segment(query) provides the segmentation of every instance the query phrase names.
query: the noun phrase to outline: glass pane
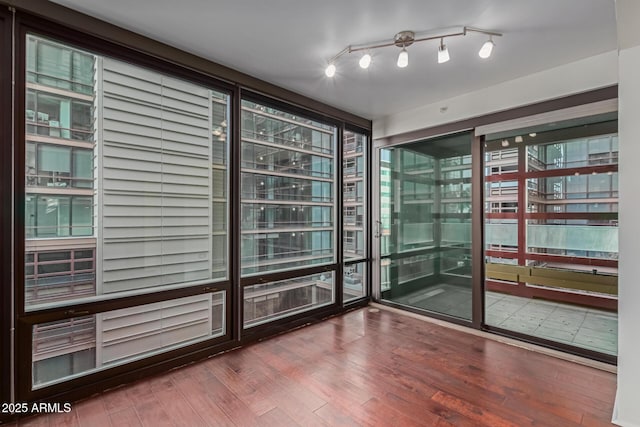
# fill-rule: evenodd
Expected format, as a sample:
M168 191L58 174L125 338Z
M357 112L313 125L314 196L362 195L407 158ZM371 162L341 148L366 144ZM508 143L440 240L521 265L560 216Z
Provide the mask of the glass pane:
M32 387L38 388L75 377L93 371L118 365L225 334L225 291L212 294L198 295L107 312L95 315L79 317L53 322L34 325L32 331L32 356L33 370Z
M92 198L80 197L74 197L72 200L72 234L75 236L93 236L93 202Z
M361 263L351 264L344 267L343 290L343 299L345 302L363 297L367 295L367 280L366 273L367 265L366 261Z
M37 233L36 222L36 212L37 214L36 203L37 197L34 195L25 195L25 239L31 239L35 237Z
M80 188L93 188L93 157L94 153L90 150L74 149L72 155L73 177L72 186Z
M70 130L71 124L71 100L67 98L63 98L56 95L51 95L40 92L37 95L37 109L36 116L38 127L38 135L69 139L71 136Z
M60 45L45 41L40 39L37 45L36 58L36 70L38 74L38 82L42 84L63 89L70 89L70 85L69 81L71 77L71 50L67 49Z
M70 235L70 198L62 196L41 196L37 198L36 225L36 237L65 237Z
M381 263L382 298L401 304L438 313L471 320L471 136L467 133L440 138L418 142L381 150L381 252L383 256Z
M63 147L48 145L40 145L38 152L38 166L39 172L46 173L48 172L54 174L67 174L66 177L71 171L71 166L70 157L71 149L67 147Z
M44 251L25 253L25 268L26 304L29 306L34 304L61 301L88 296L95 295L95 251L91 250ZM83 260L80 262L73 262L73 260Z
M71 112L70 126L71 132L65 133L67 138L69 134L75 140L91 141L93 136L92 129L93 131L92 112L92 104L75 100L71 104L72 111Z
M485 322L489 325L612 355L617 353L618 180L617 165L617 137L615 133L599 133L604 129L617 129L617 123L605 115L582 119L580 127L573 127L575 123L554 123L552 131L545 127L517 131L487 140L485 158L485 270L486 302ZM511 171L524 171L514 178ZM519 159L527 159L522 165Z
M336 128L269 107L244 100L242 104L242 175L241 180L242 218L241 263L243 275L249 275L335 262L334 195L334 149Z
M345 130L343 140L343 247L345 260L359 259L366 257L367 225L366 221L367 215L366 208L367 204L366 185L366 157L367 139L365 135Z
M26 252L38 259L38 254L63 248L90 252L92 260L98 246L102 257L82 274L68 267L50 277L33 277L33 286L52 286L48 292L39 289L26 299L28 308L45 308L39 304L61 306L66 301L132 291L143 292L166 286L185 286L228 278L228 187L229 95L107 57L97 61L93 54L43 38L27 35L28 72L35 84L28 84L26 99L27 144L25 209L26 221ZM46 252L40 241L47 237ZM102 140L94 141L94 131ZM34 268L34 274L42 274L41 270ZM93 81L99 75L102 82Z
M334 303L334 272L326 272L317 274L269 283L244 287L244 324L245 328L253 326L301 312L307 311L317 307Z

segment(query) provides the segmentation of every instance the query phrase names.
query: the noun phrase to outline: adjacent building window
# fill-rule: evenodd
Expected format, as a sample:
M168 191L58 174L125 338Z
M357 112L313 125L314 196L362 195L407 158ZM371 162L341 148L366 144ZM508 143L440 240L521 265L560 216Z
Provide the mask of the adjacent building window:
M92 189L94 185L93 171L94 167L93 160L94 154L93 149L72 147L54 144L35 143L28 140L26 150L26 187L64 187L83 188Z
M90 245L85 249L81 248L53 251L41 251L27 253L25 257L25 281L26 303L29 305L69 299L70 296L79 297L95 295L95 249Z
M48 94L43 86L35 86L27 90L27 102L26 119L27 130L29 134L45 136L55 138L68 139L84 141L91 141L93 136L92 97L81 94L69 93L64 96Z
M93 236L93 202L91 197L76 196L34 195L27 195L25 208L26 218L26 238L48 238L88 236Z
M33 83L57 89L61 89L80 94L92 94L94 90L93 85L94 71L94 57L78 49L71 49L67 46L44 38L28 36L27 41L26 61L27 65L27 74L26 79L28 83Z

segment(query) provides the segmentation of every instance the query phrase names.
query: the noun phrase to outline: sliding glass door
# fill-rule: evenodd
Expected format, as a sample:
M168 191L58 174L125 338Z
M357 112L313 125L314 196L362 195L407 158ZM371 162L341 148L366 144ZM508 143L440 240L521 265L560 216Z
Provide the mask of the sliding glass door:
M618 149L616 112L486 135L484 162L485 204L485 322L487 327L535 337L560 346L572 346L584 351L616 355L617 349L618 189Z
M548 116L522 121L528 128L506 122L480 127L474 133L466 132L385 147L378 149L379 182L378 216L374 231L379 248L380 301L410 310L602 360L613 361L617 352L618 178L617 113L613 111L595 115L545 122Z
M472 312L471 249L471 184L471 133L462 133L380 150L380 217L376 233L380 246L380 264L381 296L383 300L437 314L471 321Z

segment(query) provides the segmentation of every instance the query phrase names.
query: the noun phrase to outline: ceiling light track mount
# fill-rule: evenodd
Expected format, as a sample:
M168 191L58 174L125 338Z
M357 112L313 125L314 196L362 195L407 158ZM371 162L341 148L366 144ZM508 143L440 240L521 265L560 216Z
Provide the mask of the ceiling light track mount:
M408 65L408 53L406 48L416 43L431 40L440 40L438 48L438 62L443 63L449 61L449 54L443 39L447 38L465 36L469 33L478 33L490 36L480 50L478 55L482 58L488 58L491 54L494 45L493 38L503 36L500 32L464 26L460 31L450 32L428 35L421 37L417 37L414 31L407 30L397 33L391 41L385 41L368 43L359 45L349 45L331 58L328 62L328 66L325 72L328 77L334 77L336 69L336 62L343 56L350 53L366 51L360 61L361 68L367 68L371 62L370 50L393 46L401 48L397 63L398 67L403 68Z

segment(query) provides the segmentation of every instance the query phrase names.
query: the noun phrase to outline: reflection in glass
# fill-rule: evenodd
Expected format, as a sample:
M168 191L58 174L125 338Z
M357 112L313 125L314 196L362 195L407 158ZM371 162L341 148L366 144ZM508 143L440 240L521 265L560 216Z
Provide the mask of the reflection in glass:
M362 263L349 264L344 267L343 290L343 300L346 302L360 298L366 295L366 285L367 281L366 272L367 262L360 262Z
M265 284L252 285L244 288L244 324L245 328L253 326L301 312L307 311L317 307L333 303L335 298L334 293L335 285L333 272L325 272L317 274Z
M32 385L37 388L95 370L118 365L175 348L225 334L225 291L212 294L198 295L107 312L89 316L78 317L34 325L32 329L33 361L33 372Z
M381 150L381 234L380 238L382 258L381 277L383 299L413 307L465 319L471 319L471 136L466 133Z

